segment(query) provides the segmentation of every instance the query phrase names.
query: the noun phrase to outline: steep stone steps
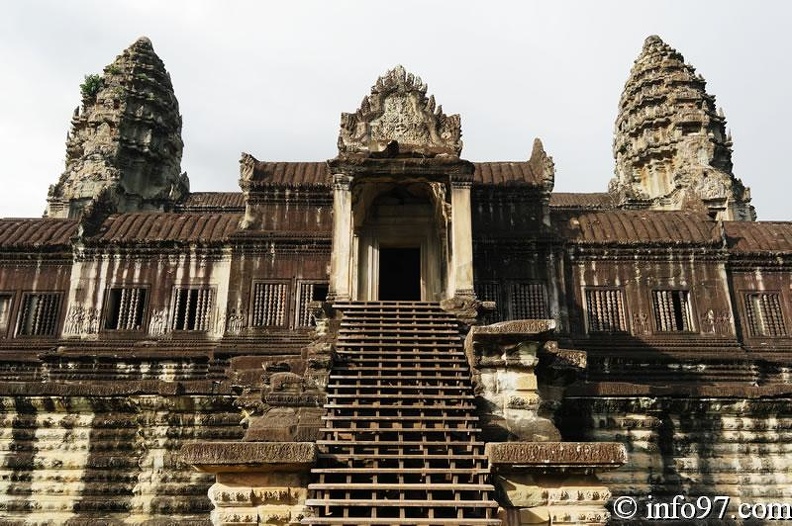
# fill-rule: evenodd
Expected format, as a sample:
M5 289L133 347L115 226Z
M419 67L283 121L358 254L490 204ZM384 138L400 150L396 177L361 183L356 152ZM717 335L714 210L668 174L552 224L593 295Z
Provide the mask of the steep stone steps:
M498 526L501 522L494 518L498 504L493 500L484 446L478 439L478 419L475 415L469 370L456 320L434 304L414 302L354 302L336 305L343 315L337 346L337 361L330 376L324 428L325 439L316 442L320 451L307 505L313 507L316 516L304 518L302 523L308 525Z

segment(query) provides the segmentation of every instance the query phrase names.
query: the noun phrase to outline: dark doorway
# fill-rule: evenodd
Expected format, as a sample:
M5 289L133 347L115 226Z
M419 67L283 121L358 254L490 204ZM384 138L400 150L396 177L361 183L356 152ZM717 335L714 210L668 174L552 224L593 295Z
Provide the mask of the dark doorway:
M420 248L380 248L379 255L379 300L420 301L421 295Z

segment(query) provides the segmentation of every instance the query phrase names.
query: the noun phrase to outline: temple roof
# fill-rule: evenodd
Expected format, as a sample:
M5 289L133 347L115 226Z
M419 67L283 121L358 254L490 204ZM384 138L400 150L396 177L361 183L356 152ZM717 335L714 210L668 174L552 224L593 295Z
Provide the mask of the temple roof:
M0 219L0 245L5 249L24 249L44 247L65 247L70 245L71 238L76 234L78 221L70 219L44 218L26 218L22 219L12 218Z
M724 229L728 245L731 251L741 253L754 253L787 252L792 248L792 222L724 222Z
M129 214L116 214L109 217L103 224L93 239L100 242L124 243L135 242L216 242L225 240L238 229L238 225L242 215L237 213L133 213Z
M179 211L188 212L243 212L245 208L244 194L238 191L236 192L198 192L192 193L181 203L178 206Z
M550 197L550 204L551 208L560 209L583 210L610 210L616 208L616 203L612 194L606 193L575 193L553 192Z
M569 242L584 245L682 245L720 247L725 239L730 253L792 253L792 222L766 222L714 221L702 212L686 211L626 210L605 209L608 203L603 194L580 194L558 193L551 198L551 217L558 234ZM223 243L238 233L244 202L242 193L225 192L215 193L206 192L192 195L182 206L183 211L174 213L144 212L111 215L102 224L95 235L87 239L91 244L206 243ZM48 249L70 250L72 238L78 234L78 220L51 218L0 218L0 247L7 250L27 250L38 251ZM225 212L205 211L213 207L227 207Z
M248 161L243 158L243 165L248 162L252 171L250 177L256 184L293 187L310 186L331 186L331 172L326 162L275 162L259 161L249 156L252 160ZM545 156L532 156L530 160L524 161L474 162L474 184L485 185L518 185L545 186L548 178L547 163L553 163ZM190 197L182 206L193 208L199 205L197 200ZM210 199L207 193L199 193L201 200Z
M329 188L332 182L329 168L326 162L279 162L259 161L249 154L243 153L240 161L241 167L241 179L259 185L269 185L295 187L304 186L325 186Z
M474 183L484 185L499 185L522 184L537 185L541 183L543 174L535 164L530 162L519 161L517 162L488 162L474 163L475 168L474 175Z
M682 245L720 245L722 241L719 223L710 219L706 214L687 211L615 210L611 211L587 211L579 213L571 213L567 211L554 211L553 221L562 237L573 243L599 245L639 245L643 244ZM791 242L786 250L792 250Z

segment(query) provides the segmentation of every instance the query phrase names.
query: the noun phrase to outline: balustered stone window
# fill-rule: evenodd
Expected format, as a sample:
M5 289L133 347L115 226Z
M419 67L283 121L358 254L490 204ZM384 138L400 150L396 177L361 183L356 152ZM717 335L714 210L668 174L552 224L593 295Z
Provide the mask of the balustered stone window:
M484 314L483 323L488 324L503 321L504 317L503 312L504 305L502 299L501 287L499 282L489 281L476 281L474 285L477 298L481 301L495 301L496 310Z
M589 332L603 332L610 333L627 331L627 327L623 294L621 289L610 289L599 288L595 289L585 289L585 295L587 326Z
M517 283L512 283L510 288L511 295L512 319L545 319L549 317L547 298L545 287L543 283L531 283L519 282Z
M211 317L215 295L214 289L209 287L189 287L185 288L175 288L173 292L171 311L170 329L177 331L206 331L210 330Z
M16 334L20 336L55 336L58 327L62 294L58 293L25 293L22 299Z
M328 283L300 282L298 285L298 293L296 313L296 318L295 322L297 327L306 327L315 326L315 321L309 309L309 304L313 301L325 301L328 291Z
M256 282L253 287L252 310L252 327L259 327L282 326L286 325L288 300L289 298L289 287L287 282Z
M107 306L105 314L105 324L104 328L107 330L117 330L136 331L142 329L146 306L147 292L146 288L112 288L108 290L107 299Z
M745 295L745 307L747 319L747 323L750 335L759 337L764 336L772 337L787 336L782 310L782 301L780 292L763 292L761 293L749 293Z
M653 305L656 329L658 332L688 332L694 330L692 309L689 291L683 290L655 290L653 293Z

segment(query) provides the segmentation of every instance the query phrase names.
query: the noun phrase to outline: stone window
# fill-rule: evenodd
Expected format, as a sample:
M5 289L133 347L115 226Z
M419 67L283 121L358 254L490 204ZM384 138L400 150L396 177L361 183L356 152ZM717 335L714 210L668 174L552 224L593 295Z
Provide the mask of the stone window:
M23 295L16 334L22 336L55 336L59 320L62 293L27 293Z
M210 327L211 316L215 293L214 289L207 287L190 287L186 288L174 288L171 311L171 320L170 329L177 331L208 331Z
M328 283L300 282L298 286L298 293L296 315L296 326L301 327L315 326L315 321L309 309L309 304L313 301L325 301L328 291Z
M586 289L585 296L588 332L605 332L609 333L618 332L626 332L627 328L625 310L622 289Z
M693 327L692 318L693 320L689 291L683 290L655 290L653 293L653 304L656 330L660 332L669 332L692 331Z
M511 283L511 315L512 319L544 319L548 317L548 309L547 298L544 284L540 283L523 283Z
M112 288L108 290L107 301L107 306L105 316L105 330L118 330L135 331L142 330L145 311L147 295L147 290L144 288Z
M503 310L504 306L502 300L501 288L499 282L481 281L476 281L474 286L477 298L481 301L494 301L496 307L495 311L486 312L482 321L486 324L498 322L503 320Z
M761 293L749 293L745 295L745 303L746 313L749 331L751 336L765 336L774 337L786 335L786 331L782 311L781 295L777 292L765 292Z
M282 282L255 282L253 288L252 327L285 326L287 317L287 308L289 296L288 291L288 283Z

